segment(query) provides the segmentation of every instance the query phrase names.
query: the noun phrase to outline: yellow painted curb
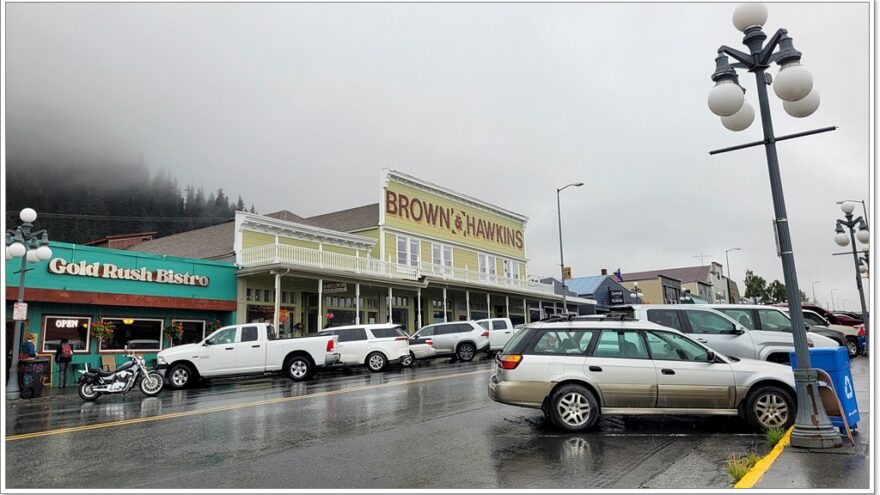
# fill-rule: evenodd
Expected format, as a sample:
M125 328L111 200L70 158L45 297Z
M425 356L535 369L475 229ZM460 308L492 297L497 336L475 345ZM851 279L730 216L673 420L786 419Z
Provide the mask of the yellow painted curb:
M388 388L412 384L469 376L491 372L491 370L482 370L478 371L449 374L381 384L353 387L296 396L271 399L247 403L241 403L153 416L73 427L6 436L5 441L13 441L43 437L75 432L149 422L248 408L337 395L375 389Z
M785 446L789 445L790 441L790 437L793 430L793 425L774 447L769 454L757 462L734 486L734 488L753 488L772 465L775 460L782 452Z

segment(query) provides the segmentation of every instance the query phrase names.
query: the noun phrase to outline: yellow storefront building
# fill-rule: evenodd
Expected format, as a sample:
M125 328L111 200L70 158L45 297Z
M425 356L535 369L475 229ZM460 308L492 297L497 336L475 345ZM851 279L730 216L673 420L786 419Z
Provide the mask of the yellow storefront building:
M274 322L284 334L309 334L334 325L394 322L402 325L410 333L429 323L508 316L515 324L533 321L562 310L561 296L554 293L553 285L528 279L525 230L528 219L522 215L388 168L380 171L378 203L306 218L285 210L265 215L237 211L235 221L150 241L130 249L167 254L195 254L198 239L212 238L211 252L202 252L203 257L231 260L237 264L238 303L236 313L239 323L258 321ZM569 302L592 303L569 296Z

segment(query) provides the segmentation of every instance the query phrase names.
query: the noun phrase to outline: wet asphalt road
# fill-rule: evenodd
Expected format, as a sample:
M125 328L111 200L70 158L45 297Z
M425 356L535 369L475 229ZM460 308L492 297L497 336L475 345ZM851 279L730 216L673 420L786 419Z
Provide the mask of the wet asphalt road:
M736 418L642 418L604 417L595 431L573 435L554 430L539 411L496 404L486 397L491 361L479 357L470 363L454 363L444 359L377 375L361 370L320 373L315 381L296 384L281 376L213 381L210 385L182 391L164 391L156 398L146 398L136 391L127 396L103 396L93 403L84 403L75 395L7 403L6 481L8 488L476 488L726 488L731 486L723 464L729 454L756 450L764 454L763 439ZM57 433L14 440L15 435L49 431ZM105 428L101 424L123 420L130 422ZM95 424L95 429L74 429Z

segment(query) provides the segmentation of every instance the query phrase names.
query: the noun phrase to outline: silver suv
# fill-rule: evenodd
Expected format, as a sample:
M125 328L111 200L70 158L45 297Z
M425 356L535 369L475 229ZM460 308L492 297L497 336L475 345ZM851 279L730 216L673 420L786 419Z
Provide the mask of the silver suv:
M431 338L436 354L427 357L451 355L462 361L471 361L478 352L484 351L489 348L489 331L485 329L473 321L460 321L456 322L438 323L423 327L410 338Z
M688 415L740 415L756 428L764 430L774 427L789 427L796 417L795 386L791 368L780 364L722 356L678 331L648 322L605 318L530 324L512 338L496 358L488 388L489 398L505 404L541 409L554 425L566 431L583 431L595 425L601 414L616 415L671 414Z

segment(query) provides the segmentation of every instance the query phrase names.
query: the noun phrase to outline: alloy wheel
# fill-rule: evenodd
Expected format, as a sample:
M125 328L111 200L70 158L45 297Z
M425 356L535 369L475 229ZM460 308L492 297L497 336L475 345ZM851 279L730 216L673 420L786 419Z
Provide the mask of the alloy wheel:
M853 341L848 339L846 342L847 349L850 356L857 356L859 351L856 342Z
M560 419L568 425L575 427L581 426L587 422L591 413L591 408L589 402L585 396L579 393L573 392L565 395L558 401L557 410Z
M369 360L369 364L372 369L377 370L382 368L384 364L384 359L380 355L376 354L371 356Z
M461 359L467 361L473 358L474 354L474 350L472 346L468 345L463 345L459 351L459 355Z
M755 402L754 407L755 415L759 423L767 428L780 427L785 425L789 418L789 408L784 398L774 393L767 393L758 398Z
M301 378L305 377L308 372L308 365L301 360L296 360L291 363L290 368L290 374L295 378Z
M171 378L174 385L178 387L182 387L188 382L189 378L189 374L186 369L180 367L175 369L173 373Z

